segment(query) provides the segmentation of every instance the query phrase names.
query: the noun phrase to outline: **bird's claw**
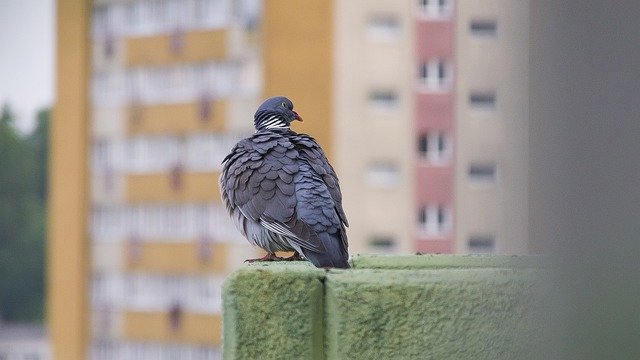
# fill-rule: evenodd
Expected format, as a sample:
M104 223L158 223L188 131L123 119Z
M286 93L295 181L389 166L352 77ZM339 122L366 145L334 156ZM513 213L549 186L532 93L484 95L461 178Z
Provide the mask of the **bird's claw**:
M275 254L271 253L267 253L266 255L260 258L248 259L244 260L245 263L261 262L268 261L280 261L285 260L284 258L276 256Z
M304 260L296 250L293 255L289 257L283 258L283 260L288 261L300 261Z

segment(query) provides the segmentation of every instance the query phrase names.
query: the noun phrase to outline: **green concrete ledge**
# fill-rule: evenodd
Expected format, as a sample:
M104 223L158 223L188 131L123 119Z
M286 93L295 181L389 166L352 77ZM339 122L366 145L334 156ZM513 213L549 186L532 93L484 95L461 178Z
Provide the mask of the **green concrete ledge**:
M401 255L397 256L381 255L354 255L350 261L353 268L360 269L432 269L455 268L541 268L545 267L545 260L540 256L480 255Z
M247 265L230 276L223 287L223 354L225 359L505 359L525 358L534 353L541 331L536 314L542 309L541 274L541 259L533 257L421 255L409 256L362 256L353 256L351 270L319 270L307 262L265 263Z
M323 327L324 305L323 284L325 271L317 268L307 262L279 262L277 263L259 263L251 264L233 273L225 282L223 288L223 350L225 359L323 359Z

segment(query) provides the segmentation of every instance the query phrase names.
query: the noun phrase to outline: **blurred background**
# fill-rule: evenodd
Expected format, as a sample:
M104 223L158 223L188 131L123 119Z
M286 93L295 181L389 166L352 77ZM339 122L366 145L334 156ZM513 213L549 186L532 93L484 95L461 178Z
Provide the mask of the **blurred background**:
M305 121L293 129L314 136L322 145L340 177L349 227L350 253L550 254L558 257L560 298L557 358L600 358L600 354L636 355L640 326L633 300L638 298L637 238L640 210L638 165L637 58L639 5L631 2L588 4L572 0L558 4L548 0L58 0L0 1L0 165L0 359L220 359L221 287L225 277L249 258L261 255L237 233L221 204L217 184L222 160L236 141L253 133L252 114L264 98L280 94L291 98Z

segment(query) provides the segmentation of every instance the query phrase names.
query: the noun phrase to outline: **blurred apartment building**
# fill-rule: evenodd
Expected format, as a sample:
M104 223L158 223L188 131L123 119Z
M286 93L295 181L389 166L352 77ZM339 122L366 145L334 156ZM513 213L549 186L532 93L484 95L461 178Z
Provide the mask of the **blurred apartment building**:
M0 359L5 360L48 360L52 358L46 328L40 324L21 323L13 324L0 323Z
M458 0L455 18L455 91L454 204L454 251L460 253L472 252L510 254L523 254L530 251L528 231L529 207L528 199L529 143L529 1L499 0Z
M245 258L257 255L231 224L221 203L217 185L222 160L233 144L252 132L252 114L262 95L260 66L262 57L259 41L260 2L256 1L199 0L195 1L96 1L92 3L91 19L90 118L90 185L91 195L88 226L91 245L90 308L91 337L88 351L92 359L159 358L211 359L219 357L221 318L221 287L224 277Z
M221 205L217 185L222 159L237 140L253 132L252 115L264 97L280 94L290 96L306 121L293 129L312 134L322 144L340 176L350 225L350 253L471 252L520 253L527 251L527 140L528 2L508 0L304 0L71 0L58 2L58 101L54 111L50 270L50 329L56 358L129 359L210 359L220 357L221 310L220 295L223 278L246 258L260 255L235 230Z
M306 118L326 121L309 121L299 129L314 134L319 141L328 144L331 112L330 97L317 95L331 93L330 32L322 33L331 23L331 3L323 1L302 2L246 0L74 0L58 2L58 84L52 136L52 197L49 260L49 314L54 356L61 359L220 359L221 327L221 286L225 276L247 259L261 255L235 229L220 201L218 182L222 160L236 141L253 133L253 113L264 97L280 94L291 95Z
M526 253L528 249L528 176L528 51L529 1L497 0L354 0L335 2L335 140L337 167L342 180L346 210L351 223L350 235L352 252L408 253Z

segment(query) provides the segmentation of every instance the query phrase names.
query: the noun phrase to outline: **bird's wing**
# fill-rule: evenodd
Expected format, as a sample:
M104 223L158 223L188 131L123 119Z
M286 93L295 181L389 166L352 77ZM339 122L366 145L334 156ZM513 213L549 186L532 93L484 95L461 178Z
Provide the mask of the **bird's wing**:
M335 249L347 257L348 242L345 227L349 225L342 206L342 196L337 176L318 143L308 135L300 134L295 137L296 148L299 152L299 159L302 164L308 164L308 170L305 166L301 172L305 174L306 182L313 184L307 191L310 199L315 199L303 210L299 204L298 210L305 222L316 221L312 226L317 233L330 233L334 237L341 239L340 249ZM303 190L300 194L305 194Z
M223 173L221 177L221 186L224 200L228 207L232 206L238 208L244 216L259 223L266 228L276 233L283 235L303 248L316 252L324 252L325 248L316 233L310 225L298 217L296 213L297 202L294 175L299 171L298 152L287 138L280 134L268 132L258 132L252 136L238 143L224 161Z
M297 206L296 210L298 218L311 226L325 247L326 251L311 253L303 250L304 255L317 266L348 267L347 239L344 225L339 216L334 201L326 184L321 176L317 174L309 162L303 158L300 162L299 170L294 179L296 191Z
M297 148L300 152L300 158L306 160L310 165L315 173L320 176L327 187L335 206L335 209L342 223L347 227L349 226L347 218L342 206L342 196L338 178L333 168L327 159L322 149L315 139L305 134L297 134L296 139Z

